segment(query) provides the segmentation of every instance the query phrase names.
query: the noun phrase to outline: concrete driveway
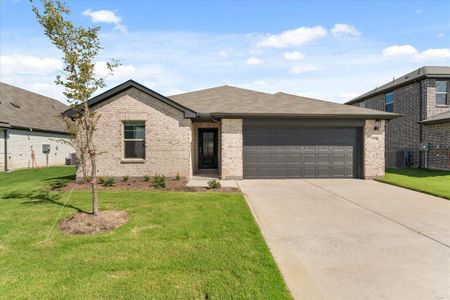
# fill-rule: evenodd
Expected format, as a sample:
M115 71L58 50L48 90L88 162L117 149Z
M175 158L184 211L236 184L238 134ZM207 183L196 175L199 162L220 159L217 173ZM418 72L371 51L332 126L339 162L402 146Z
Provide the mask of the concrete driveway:
M295 179L291 180L243 180L239 184L286 281L295 299L406 299L450 299L450 201L373 181L346 179Z

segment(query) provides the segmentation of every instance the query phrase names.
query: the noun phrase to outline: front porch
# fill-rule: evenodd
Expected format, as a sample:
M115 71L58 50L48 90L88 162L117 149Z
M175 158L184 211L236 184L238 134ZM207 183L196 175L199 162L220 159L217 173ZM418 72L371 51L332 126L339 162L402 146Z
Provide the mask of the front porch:
M192 167L193 177L200 178L207 174L208 180L213 179L215 175L217 179L242 179L243 172L242 159L242 119L223 119L219 120L198 122L192 122Z
M216 180L220 182L223 188L224 187L239 188L238 184L237 184L236 180L221 180L219 174L217 170L199 170L196 174L191 177L187 183L186 186L191 187L208 187L208 181L212 180Z

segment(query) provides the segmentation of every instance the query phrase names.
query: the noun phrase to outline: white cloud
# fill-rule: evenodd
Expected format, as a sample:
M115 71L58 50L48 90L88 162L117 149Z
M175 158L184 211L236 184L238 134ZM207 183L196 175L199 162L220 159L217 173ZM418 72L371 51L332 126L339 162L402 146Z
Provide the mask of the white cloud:
M218 54L219 56L224 58L228 57L229 54L228 53L226 50L222 50L218 52Z
M413 46L409 45L396 45L385 48L382 52L382 55L385 57L401 56L412 55L417 54L417 51Z
M292 61L302 60L304 57L305 56L301 53L297 51L292 51L294 52L285 52L283 55L284 59Z
M354 26L346 24L335 24L335 25L331 30L333 36L337 37L346 35L349 36L358 36L361 34Z
M254 65L261 64L264 62L262 59L255 57L251 57L247 59L246 63L250 65Z
M0 58L1 73L27 74L40 75L46 75L55 72L62 70L62 62L58 59L46 57L41 57L29 55L2 55Z
M291 67L289 71L292 74L298 74L315 71L319 69L316 65L312 64L307 64L303 65L299 65Z
M120 17L115 14L115 12L108 10L100 10L94 11L90 9L86 9L81 15L90 17L92 22L97 23L103 23L114 24L115 26L114 28L122 32L126 32L127 31L126 26L123 25L122 20Z
M417 56L418 59L426 60L427 59L435 59L450 58L450 49L448 48L437 48L433 49L428 49L424 51L418 55Z
M446 35L443 33L439 33L438 32L437 37L442 38Z
M294 46L299 46L311 41L317 39L324 37L327 33L326 29L320 26L313 27L301 27L296 29L290 30L285 31L279 34L273 35L268 36L258 43L258 47L265 47L282 48Z

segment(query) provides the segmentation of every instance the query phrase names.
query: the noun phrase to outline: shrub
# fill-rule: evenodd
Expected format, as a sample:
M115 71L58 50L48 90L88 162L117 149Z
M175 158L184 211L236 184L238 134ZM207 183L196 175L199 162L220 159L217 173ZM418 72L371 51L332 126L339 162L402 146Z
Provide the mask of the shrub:
M130 176L126 175L122 177L122 181L125 182L127 182L129 178L129 177Z
M182 178L181 177L179 173L177 173L175 179L176 177L177 182L178 181Z
M107 177L103 180L102 185L105 187L110 187L114 185L115 181L115 179L111 177Z
M92 179L92 177L91 176L87 176L85 179L85 182L90 183Z
M164 188L166 187L165 176L161 175L155 175L153 178L153 184L155 188Z
M109 178L105 176L99 176L98 179L99 183L102 184Z
M65 187L67 184L67 182L63 180L60 180L50 183L50 189L57 189Z
M146 175L143 177L143 181L147 181L146 182L150 181L150 176Z
M213 180L209 180L207 183L209 188L212 189L217 189L221 188L221 183L218 181L214 179Z

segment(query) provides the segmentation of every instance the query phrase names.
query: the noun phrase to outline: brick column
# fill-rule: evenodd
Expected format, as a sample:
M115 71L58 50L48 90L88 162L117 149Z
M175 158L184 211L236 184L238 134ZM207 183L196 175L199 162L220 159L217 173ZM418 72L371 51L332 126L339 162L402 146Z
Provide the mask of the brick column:
M369 179L379 176L384 176L385 172L385 121L366 120L364 128L364 178Z
M243 125L242 119L222 119L221 126L222 147L221 148L222 153L221 158L222 158L221 167L221 179L243 179Z

